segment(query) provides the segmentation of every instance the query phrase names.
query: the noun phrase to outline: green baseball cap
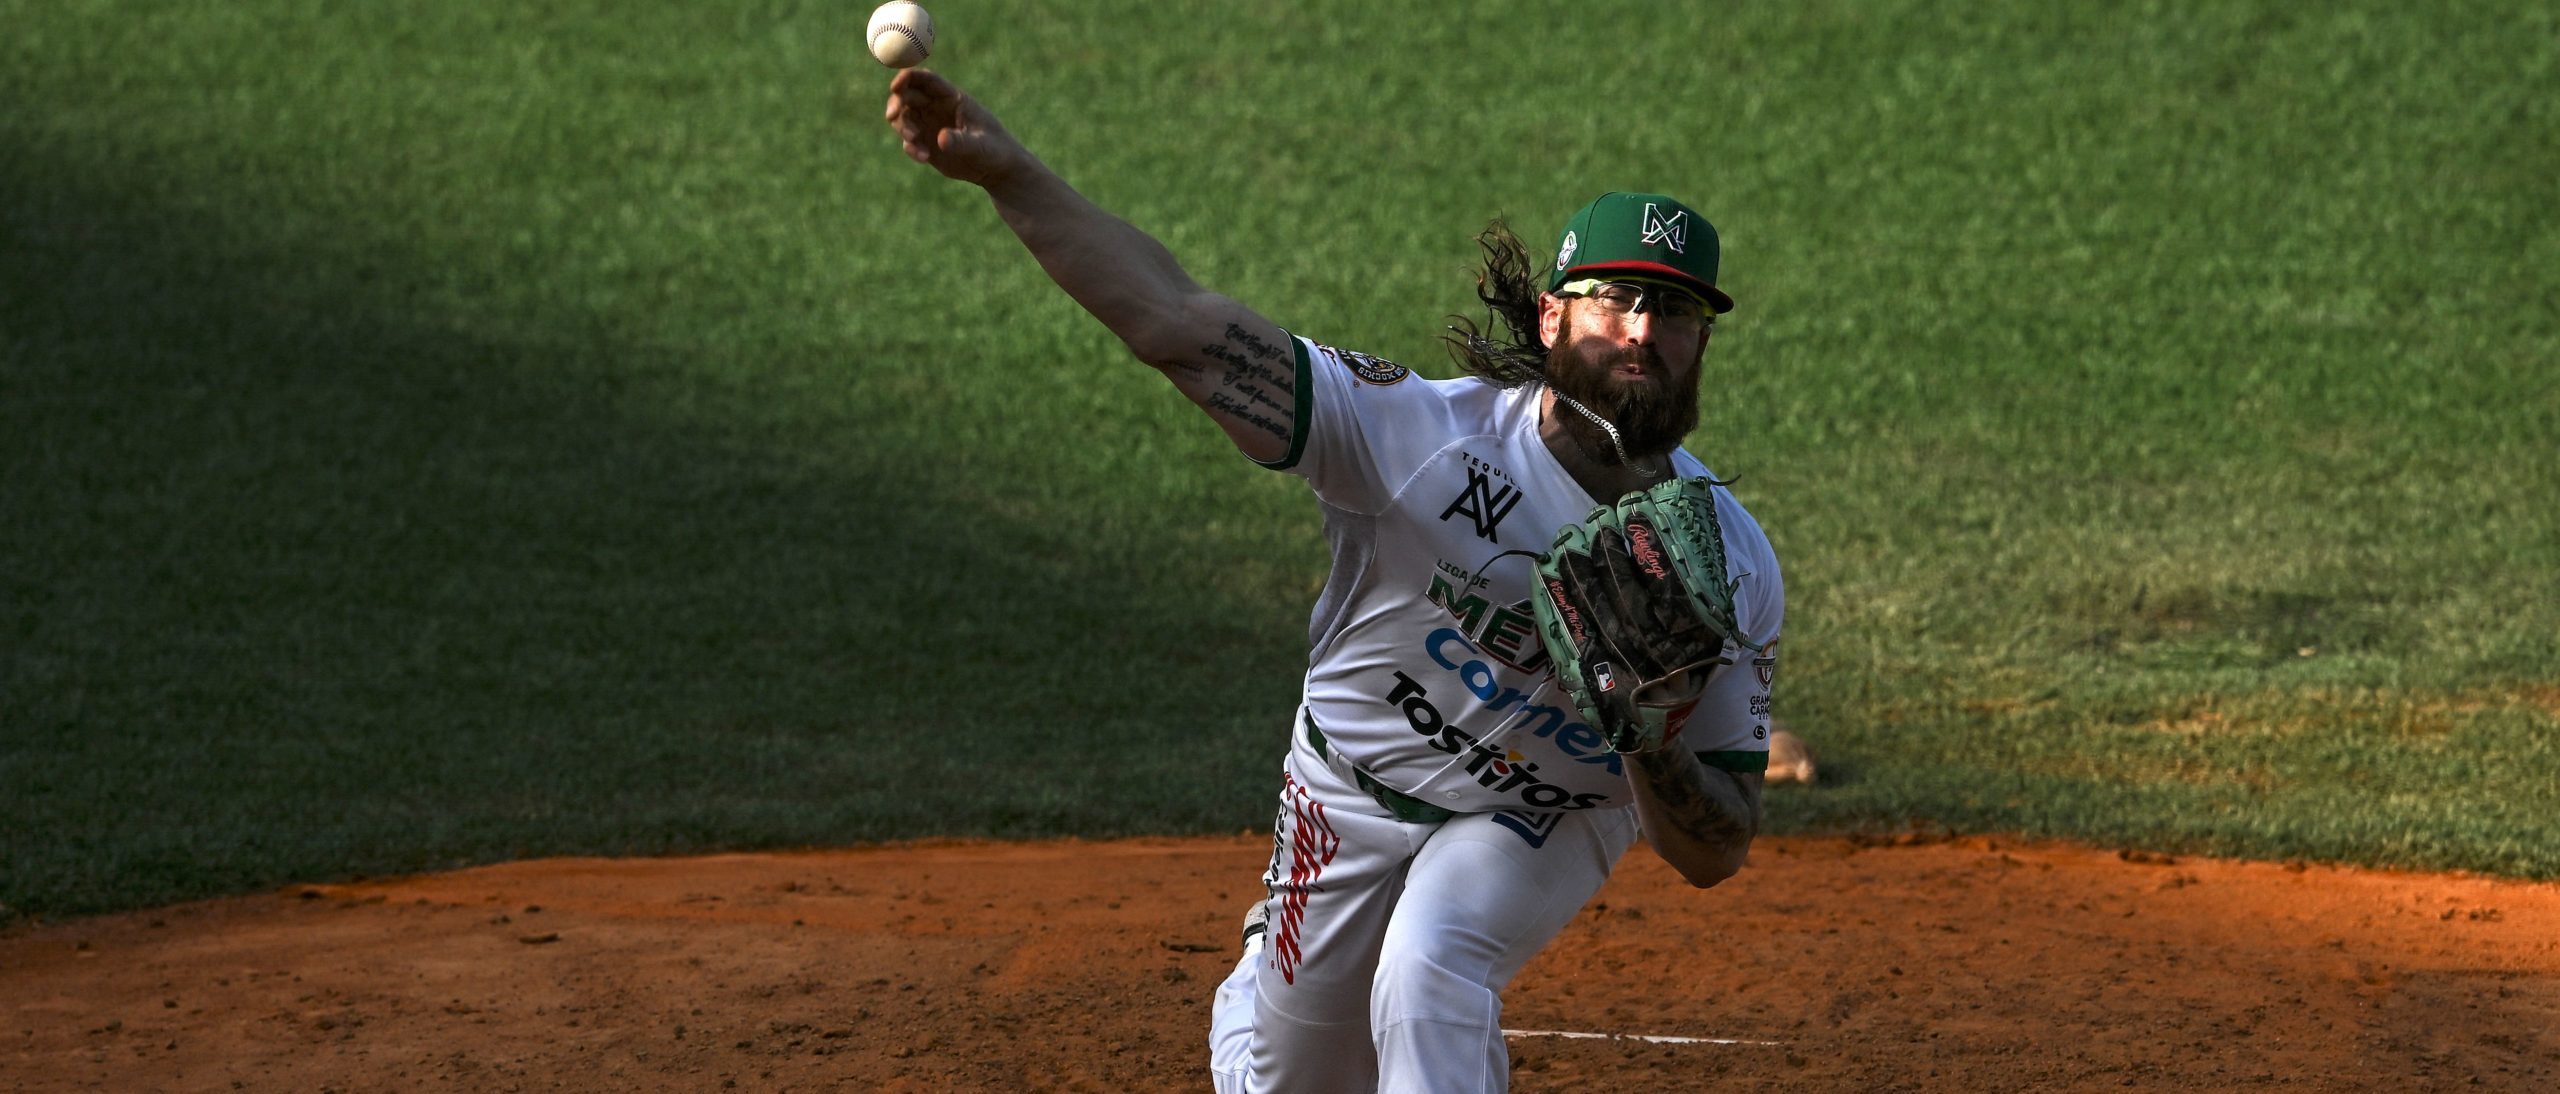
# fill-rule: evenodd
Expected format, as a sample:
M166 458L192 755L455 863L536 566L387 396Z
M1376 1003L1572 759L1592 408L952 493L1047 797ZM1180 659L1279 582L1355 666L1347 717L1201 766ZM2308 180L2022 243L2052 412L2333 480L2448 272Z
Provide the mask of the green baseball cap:
M1673 283L1694 291L1719 314L1734 309L1734 300L1715 286L1721 245L1714 226L1690 207L1662 194L1614 192L1602 195L1573 214L1561 236L1547 288L1552 293L1568 281L1613 275L1643 277Z

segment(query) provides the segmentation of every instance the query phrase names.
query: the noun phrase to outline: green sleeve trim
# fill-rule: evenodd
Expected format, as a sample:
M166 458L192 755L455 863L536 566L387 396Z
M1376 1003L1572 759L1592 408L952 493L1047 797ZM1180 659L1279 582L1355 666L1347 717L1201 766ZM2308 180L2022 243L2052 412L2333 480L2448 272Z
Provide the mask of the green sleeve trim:
M1313 398L1312 365L1305 342L1284 332L1292 347L1294 362L1295 410L1289 449L1283 457L1275 461L1254 460L1262 465L1273 470L1285 471L1294 468L1303 457L1311 424L1311 410Z
M1739 750L1735 751L1701 751L1696 753L1697 757L1708 766L1735 773L1765 774L1768 764L1768 753L1763 750Z

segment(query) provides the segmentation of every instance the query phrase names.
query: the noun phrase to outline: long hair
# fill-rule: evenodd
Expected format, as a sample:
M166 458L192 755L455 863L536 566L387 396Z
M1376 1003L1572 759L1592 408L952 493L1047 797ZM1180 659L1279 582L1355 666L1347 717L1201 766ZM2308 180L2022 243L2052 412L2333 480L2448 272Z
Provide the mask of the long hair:
M1543 380L1548 348L1539 337L1540 265L1502 219L1496 218L1476 239L1485 256L1476 280L1477 295L1488 311L1489 329L1464 316L1451 315L1444 343L1459 369L1507 389Z

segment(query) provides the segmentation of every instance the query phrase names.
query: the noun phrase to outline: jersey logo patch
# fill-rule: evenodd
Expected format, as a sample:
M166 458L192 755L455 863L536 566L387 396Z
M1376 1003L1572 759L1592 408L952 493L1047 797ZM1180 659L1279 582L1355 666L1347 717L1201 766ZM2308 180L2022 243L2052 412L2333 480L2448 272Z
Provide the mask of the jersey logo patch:
M1479 538L1490 541L1496 538L1499 525L1523 497L1523 492L1515 485L1505 482L1497 488L1492 477L1484 469L1472 466L1467 469L1467 485L1440 514L1439 519L1445 523L1453 516L1467 516Z
M1532 849L1541 848L1562 822L1564 813L1534 813L1519 811L1503 810L1490 813L1489 817L1495 823L1515 833Z
M1411 374L1409 369L1390 361L1357 351L1341 350L1326 347L1328 353L1361 381L1378 386L1388 386L1404 380Z
M1385 387L1413 375L1413 370L1382 357L1365 354L1355 348L1335 348L1331 346L1316 346L1316 350L1359 378L1359 382Z

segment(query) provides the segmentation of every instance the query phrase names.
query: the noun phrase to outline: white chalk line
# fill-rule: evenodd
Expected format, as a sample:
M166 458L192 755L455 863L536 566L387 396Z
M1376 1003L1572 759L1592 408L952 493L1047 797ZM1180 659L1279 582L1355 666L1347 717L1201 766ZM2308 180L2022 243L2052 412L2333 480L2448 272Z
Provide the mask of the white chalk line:
M1650 1043L1735 1045L1781 1047L1783 1043L1772 1041L1656 1035L1621 1034L1590 1032L1504 1029L1503 1034L1507 1037L1549 1037L1573 1039L1630 1040Z

